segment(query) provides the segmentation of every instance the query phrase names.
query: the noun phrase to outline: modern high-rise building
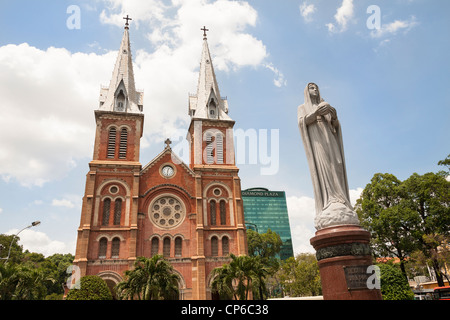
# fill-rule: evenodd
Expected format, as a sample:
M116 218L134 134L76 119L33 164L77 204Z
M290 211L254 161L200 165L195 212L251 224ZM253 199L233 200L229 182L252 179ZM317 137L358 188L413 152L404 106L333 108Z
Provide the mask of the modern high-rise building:
M293 256L293 250L291 233L288 213L285 192L283 191L270 191L265 188L251 188L242 191L242 197L244 209L244 216L247 229L251 229L256 231L259 233L265 233L269 229L279 234L283 243L280 254L280 258L283 260Z

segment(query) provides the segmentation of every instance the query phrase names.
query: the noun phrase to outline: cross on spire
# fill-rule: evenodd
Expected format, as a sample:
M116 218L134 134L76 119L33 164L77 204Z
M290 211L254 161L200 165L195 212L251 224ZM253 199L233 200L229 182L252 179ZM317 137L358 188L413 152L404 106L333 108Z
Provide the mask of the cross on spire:
M129 20L131 20L133 19L128 17L130 16L128 15L122 19L126 20L125 27L125 29L128 29L129 24Z
M205 25L202 29L199 30L202 30L204 32L203 35L203 40L207 40L207 36L206 31L209 31L209 29L206 29Z
M170 148L170 144L172 144L172 141L168 138L169 139L165 140L166 148Z

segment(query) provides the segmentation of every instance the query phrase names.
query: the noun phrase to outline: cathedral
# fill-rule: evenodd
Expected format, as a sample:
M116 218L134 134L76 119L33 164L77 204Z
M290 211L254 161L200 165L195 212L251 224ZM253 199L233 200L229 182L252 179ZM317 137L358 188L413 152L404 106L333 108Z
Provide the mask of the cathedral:
M101 89L98 108L95 112L96 128L93 156L86 179L74 264L80 268L81 275L99 275L111 287L123 280L124 272L132 268L137 257L151 257L156 254L163 255L171 264L179 277L180 300L206 300L216 297L211 290L212 270L228 262L230 252L238 256L247 254L247 242L240 180L235 162L233 128L235 123L228 114L228 102L220 94L208 45L205 27L196 95L189 95L188 109L190 124L187 130L190 163L186 164L172 151L170 139L166 140L164 149L152 160L144 166L140 163L140 140L144 131L143 92L138 91L135 86L128 23L128 19L109 86Z

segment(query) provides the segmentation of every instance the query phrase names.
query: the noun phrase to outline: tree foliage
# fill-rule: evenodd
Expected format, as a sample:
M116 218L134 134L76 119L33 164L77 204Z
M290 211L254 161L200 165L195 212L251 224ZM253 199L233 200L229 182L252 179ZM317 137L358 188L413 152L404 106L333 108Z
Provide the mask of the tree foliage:
M111 293L105 281L101 277L94 275L88 275L80 278L81 285L79 289L74 288L70 290L67 295L66 300L112 300L113 298Z
M250 256L259 256L264 259L270 259L275 258L277 254L279 254L282 245L282 241L280 235L270 229L267 230L267 232L261 234L253 230L249 229L247 230L248 248L248 252Z
M283 289L286 295L295 297L310 296L315 296L320 295L322 290L321 287L320 274L317 260L314 254L307 253L303 253L293 257L292 257L283 262L278 273Z
M255 257L253 263L255 267L252 290L254 299L258 299L262 300L268 297L269 295L267 284L268 280L273 277L278 270L280 265L280 260L278 256L281 250L282 242L280 235L270 229L261 234L249 229L247 232L248 252L250 257Z
M441 264L437 258L438 248L444 243L438 239L447 239L450 233L450 182L446 180L446 175L443 171L438 173L428 173L421 175L415 173L403 182L391 174L376 173L370 183L366 186L357 202L356 208L362 225L372 233L372 243L375 254L379 256L395 256L400 259L402 272L406 278L406 272L404 264L407 258L414 252L420 250L428 259L436 274L439 285L443 285L443 276L441 272Z
M66 271L68 266L72 264L74 256L70 254L57 254L47 257L41 254L27 251L24 252L22 246L18 245L20 238L12 235L2 235L0 237L0 242L1 248L0 253L0 257L5 258L10 254L9 259L2 259L0 262L0 300L30 300L45 299L50 296L54 299L56 296L62 299L63 292L62 283L65 283L67 276Z
M253 285L253 281L256 277L257 267L261 266L256 263L261 260L257 257L243 256L235 256L234 254L230 254L231 262L213 270L213 279L211 287L213 291L218 292L221 298L227 300L232 298L236 300L249 300L249 293L252 292Z
M137 297L140 300L170 300L177 299L179 295L179 291L178 286L179 276L174 273L172 265L161 255L154 255L152 258L140 257L136 260L133 270L127 270L125 273L125 280L121 282L116 286L116 290L120 299L128 299L132 300Z
M379 264L376 266L380 267L381 292L382 294L383 300L411 300L414 298L414 294L410 288L408 282L403 275L400 269L394 265L389 263L384 264Z

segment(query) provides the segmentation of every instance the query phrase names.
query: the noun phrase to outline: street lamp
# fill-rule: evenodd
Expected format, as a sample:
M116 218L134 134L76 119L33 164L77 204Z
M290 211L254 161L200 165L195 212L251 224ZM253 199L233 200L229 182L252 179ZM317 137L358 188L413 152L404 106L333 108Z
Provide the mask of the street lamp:
M37 226L42 222L38 221L35 221L31 223L32 224L22 229L14 235L11 241L8 252L8 256L5 258L0 258L2 259L6 259L5 264L7 263L10 256L12 246L13 242L18 235L24 230L32 227Z

